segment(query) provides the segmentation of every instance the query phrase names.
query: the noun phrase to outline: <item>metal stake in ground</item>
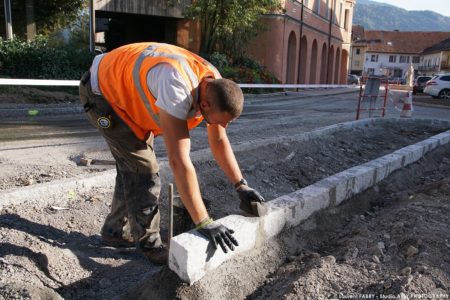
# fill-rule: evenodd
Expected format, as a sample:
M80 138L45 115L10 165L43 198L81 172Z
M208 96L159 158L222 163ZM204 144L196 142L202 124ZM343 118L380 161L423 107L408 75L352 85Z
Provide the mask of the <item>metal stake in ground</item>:
M170 247L170 241L173 236L173 185L171 182L168 186L169 207L169 216L168 243L168 247Z

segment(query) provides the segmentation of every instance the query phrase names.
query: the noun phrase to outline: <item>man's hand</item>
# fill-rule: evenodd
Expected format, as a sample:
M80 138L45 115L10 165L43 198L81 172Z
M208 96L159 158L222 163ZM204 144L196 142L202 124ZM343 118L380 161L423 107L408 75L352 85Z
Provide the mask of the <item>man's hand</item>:
M234 231L230 229L225 226L211 220L209 224L204 225L197 229L200 233L211 241L216 249L218 244L219 244L225 254L228 252L227 248L234 251L235 246L239 245L237 241L233 236Z
M240 209L248 213L259 217L264 215L267 213L267 209L265 206L265 199L255 190L251 188L246 185L241 185L237 190L239 197L241 201L240 205Z

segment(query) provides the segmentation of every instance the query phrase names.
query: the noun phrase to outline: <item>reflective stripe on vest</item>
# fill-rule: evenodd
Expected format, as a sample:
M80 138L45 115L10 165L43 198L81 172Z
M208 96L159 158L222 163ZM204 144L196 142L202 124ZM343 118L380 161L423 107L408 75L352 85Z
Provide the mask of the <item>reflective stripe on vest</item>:
M147 98L140 80L140 72L141 66L144 60L149 57L166 57L178 61L183 68L186 73L188 77L190 82L184 82L190 88L188 89L194 92L194 101L198 101L198 91L196 87L198 87L199 83L198 79L188 63L185 57L179 55L166 53L162 52L157 52L158 48L168 44L160 44L156 45L152 45L143 51L137 59L133 68L132 75L135 87L139 94L142 101L148 112L151 116L156 124L160 127L159 121L159 117L153 110L150 104L150 99Z

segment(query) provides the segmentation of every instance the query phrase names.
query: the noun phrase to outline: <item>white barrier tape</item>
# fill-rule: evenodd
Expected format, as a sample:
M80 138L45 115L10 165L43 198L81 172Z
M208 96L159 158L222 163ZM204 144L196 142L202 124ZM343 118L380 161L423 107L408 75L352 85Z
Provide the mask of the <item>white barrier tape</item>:
M6 79L2 78L1 80L0 78L0 85L19 85L40 86L79 86L79 80L51 80L29 79Z
M0 78L0 85L21 85L44 86L79 86L79 80L52 80L30 79L10 79ZM301 89L312 88L354 88L354 85L323 84L237 84L242 88L286 88L284 89L293 88Z
M300 89L313 88L353 88L356 86L352 85L351 85L329 84L237 84L242 88L296 88Z

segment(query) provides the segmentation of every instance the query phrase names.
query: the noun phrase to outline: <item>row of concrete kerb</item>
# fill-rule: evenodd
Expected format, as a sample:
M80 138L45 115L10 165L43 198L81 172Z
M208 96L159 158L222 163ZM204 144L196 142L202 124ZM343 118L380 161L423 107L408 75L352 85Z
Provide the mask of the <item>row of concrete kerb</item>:
M259 218L254 218L235 215L228 216L217 221L233 229L240 244L235 251L225 254L220 251L211 252L211 248L208 248L208 241L195 231L191 231L174 237L170 242L169 266L183 280L191 284L200 279L207 273L233 257L257 247L269 239L275 237L285 229L299 225L316 211L339 204L353 195L359 193L381 181L394 171L418 160L426 153L440 146L450 142L450 130L442 133L379 158L328 177L314 184L268 202L269 211L266 216ZM87 178L80 177L0 192L0 206L15 205L26 203L34 205L62 205L68 202L77 194L83 194L96 187L113 187L115 180L115 170L109 170ZM235 152L251 150L263 145L303 141L307 141L328 135L343 129L355 128L387 123L393 126L410 123L436 126L450 128L450 122L437 120L405 119L394 119L380 118L378 119L367 119L333 125L298 135L244 143L234 146ZM167 161L160 161L160 168L163 182L172 182L172 176ZM191 156L194 161L207 161L213 159L208 149L193 152Z
M251 250L279 234L284 230L298 225L319 210L338 205L345 200L373 186L390 175L394 171L417 161L428 152L440 146L450 142L450 130L420 142L403 148L379 158L336 174L292 193L279 197L268 202L268 213L265 217L253 218L235 215L230 215L217 221L221 223L235 231L235 235L240 244L234 252L225 254L221 251L217 251L212 255L208 241L195 231L191 231L174 237L171 241L170 246L169 267L183 280L191 284L195 282L234 256ZM393 125L408 122L421 123L429 125L448 126L450 122L434 120L402 119L366 119L361 121L349 122L330 126L294 137L276 139L274 143L290 141L306 141L318 137L331 134L337 130L377 124L383 122L387 122ZM241 145L240 150L248 149L246 145ZM259 146L253 142L252 148Z

